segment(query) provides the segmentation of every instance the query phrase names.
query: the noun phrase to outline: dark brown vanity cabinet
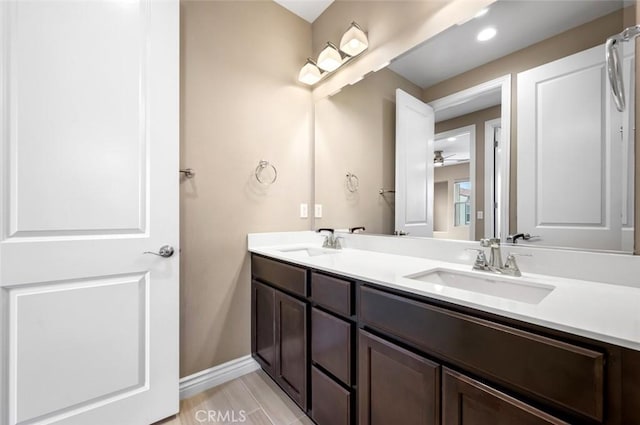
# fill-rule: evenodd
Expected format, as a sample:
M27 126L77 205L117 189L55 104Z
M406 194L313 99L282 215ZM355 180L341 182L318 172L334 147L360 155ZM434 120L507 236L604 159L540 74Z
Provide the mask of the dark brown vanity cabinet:
M640 352L438 300L300 267L253 255L252 263L252 354L263 368L320 425L535 425L558 424L612 425L640 425Z
M399 347L396 345L363 330L359 330L359 388L359 425L383 425L392 424L415 425L435 425L440 423L440 365Z
M261 366L304 411L307 407L308 379L308 302L303 298L298 298L275 288L280 288L300 294L306 294L306 270L300 268L261 257L252 256L252 355Z

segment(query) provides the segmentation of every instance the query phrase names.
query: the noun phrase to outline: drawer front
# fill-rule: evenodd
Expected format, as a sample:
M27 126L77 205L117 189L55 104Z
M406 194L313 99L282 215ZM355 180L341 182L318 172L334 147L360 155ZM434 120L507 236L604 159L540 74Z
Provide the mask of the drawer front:
M563 421L472 379L449 369L443 368L443 388L442 425L490 424L561 425L570 425Z
M252 255L251 264L253 277L269 283L273 285L304 297L307 297L306 278L306 271L305 269L255 255Z
M313 272L311 275L311 296L313 301L335 312L348 317L353 314L352 303L352 282Z
M418 348L529 396L601 421L603 417L604 354L534 334L415 301L362 285L360 292L359 316L365 324L387 332L408 342Z
M328 371L347 385L351 385L352 341L353 329L350 323L315 308L313 307L311 317L311 325L312 331L311 344L312 360Z
M312 367L312 396L311 416L318 425L349 425L351 422L351 393L336 383L329 377L315 367Z

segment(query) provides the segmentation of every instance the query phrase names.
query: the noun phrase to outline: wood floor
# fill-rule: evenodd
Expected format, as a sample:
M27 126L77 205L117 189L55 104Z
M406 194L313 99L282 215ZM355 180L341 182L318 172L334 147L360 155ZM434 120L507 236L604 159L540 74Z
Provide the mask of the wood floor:
M236 423L262 425L314 425L295 404L263 371L259 370L192 397L181 402L180 413L176 416L153 425L191 425L214 424L232 424Z

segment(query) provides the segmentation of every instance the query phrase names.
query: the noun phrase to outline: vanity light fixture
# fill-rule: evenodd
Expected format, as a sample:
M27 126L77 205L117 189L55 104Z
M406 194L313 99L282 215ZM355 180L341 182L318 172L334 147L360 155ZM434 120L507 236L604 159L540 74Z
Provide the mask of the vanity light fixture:
M477 36L477 40L481 42L487 41L495 37L497 33L497 30L493 27L489 27L480 31Z
M307 61L300 71L298 78L300 82L310 85L312 85L319 81L322 77L322 72L316 64L311 58L308 58Z
M331 42L327 42L325 48L323 49L318 57L318 67L324 71L331 72L335 70L341 66L342 62L342 56L339 51L337 47Z
M348 30L344 34L341 39L340 46L340 50L351 57L356 56L368 48L368 40L367 36L360 26L356 22L352 22Z
M309 85L313 85L340 67L367 50L368 46L368 40L367 35L357 23L353 22L341 38L340 48L331 42L328 42L318 57L317 62L309 58L298 74L298 80L302 83Z

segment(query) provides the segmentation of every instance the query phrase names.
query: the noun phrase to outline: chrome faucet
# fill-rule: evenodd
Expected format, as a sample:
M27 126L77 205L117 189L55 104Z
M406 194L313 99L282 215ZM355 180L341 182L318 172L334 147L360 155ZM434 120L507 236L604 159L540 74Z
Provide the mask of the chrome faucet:
M484 249L470 249L478 252L472 268L475 270L487 271L495 273L519 277L521 273L516 260L516 255L525 256L530 256L530 254L515 254L511 253L508 255L504 264L502 262L502 257L500 239L496 238L492 238L488 239L481 239L480 243L482 248L490 248L490 256L488 262Z
M487 239L480 239L480 245L484 248L490 248L489 266L493 268L500 269L503 267L502 260L501 248L500 243L500 239L496 238L491 238Z
M329 232L329 235L325 236L322 247L324 248L337 249L343 249L339 240L343 238L334 234L334 229L330 228L319 228L316 232L320 233L325 232Z

